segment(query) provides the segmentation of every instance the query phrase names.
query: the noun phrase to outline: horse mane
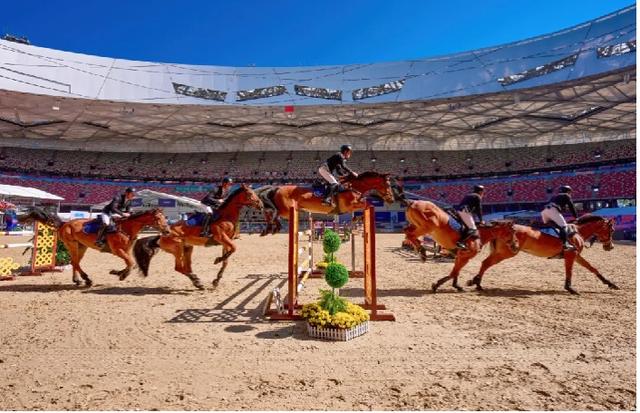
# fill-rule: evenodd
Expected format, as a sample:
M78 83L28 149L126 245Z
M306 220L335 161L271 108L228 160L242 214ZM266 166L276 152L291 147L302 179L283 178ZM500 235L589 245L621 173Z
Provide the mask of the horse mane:
M219 207L218 209L221 210L227 207L233 200L236 196L245 191L243 186L240 186L228 195L224 201Z
M141 210L133 212L132 212L128 218L129 219L134 219L147 214L151 214L155 213L160 209L158 208L152 208L154 209Z
M576 219L573 223L578 225L582 225L588 223L605 220L601 217L596 215L587 214L580 217Z
M366 179L369 178L375 178L384 176L385 175L374 171L367 171L358 174L358 178Z

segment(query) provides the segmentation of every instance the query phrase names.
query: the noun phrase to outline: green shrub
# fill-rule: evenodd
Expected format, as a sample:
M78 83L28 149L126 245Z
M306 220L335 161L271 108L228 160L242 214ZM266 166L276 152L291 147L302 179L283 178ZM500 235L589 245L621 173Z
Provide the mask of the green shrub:
M325 271L325 279L328 284L333 288L340 288L348 282L349 278L349 274L347 268L343 265L338 263L332 262L327 267Z
M66 247L62 241L58 239L57 241L56 254L56 265L59 266L67 265L71 262L71 258L69 253Z

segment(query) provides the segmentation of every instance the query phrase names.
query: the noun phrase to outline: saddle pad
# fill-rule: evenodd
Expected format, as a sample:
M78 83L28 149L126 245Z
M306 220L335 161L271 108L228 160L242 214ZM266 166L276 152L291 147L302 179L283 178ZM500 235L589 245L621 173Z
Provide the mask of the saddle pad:
M206 214L207 213L199 212L195 212L197 213L190 214L186 222L187 226L201 226L205 218ZM213 218L211 222L212 223L216 221L219 217L219 215L216 210L213 213Z
M196 212L198 213L189 214L186 224L188 226L201 226L205 217L205 213L204 213Z
M84 224L83 225L83 232L86 234L97 234L102 224L102 223L100 218L96 218L96 219L89 221ZM114 225L110 225L107 229L107 234L116 232L116 227L115 229Z
M100 219L95 219L85 223L83 226L83 232L86 234L96 234L100 228L101 227L101 223Z
M449 218L449 222L448 223L451 228L458 232L460 232L462 228L461 224L455 219L454 218L450 216Z

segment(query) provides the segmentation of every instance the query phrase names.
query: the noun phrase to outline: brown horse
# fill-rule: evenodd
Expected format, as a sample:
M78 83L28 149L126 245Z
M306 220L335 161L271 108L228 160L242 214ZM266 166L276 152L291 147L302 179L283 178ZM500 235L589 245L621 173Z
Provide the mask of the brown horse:
M487 225L478 225L479 239L468 239L466 243L467 249L458 251L456 244L460 237L460 233L449 225L450 216L442 209L430 201L418 201L404 200L407 205L406 217L410 224L404 230L407 240L413 244L415 249L420 253L422 260L426 261L426 250L418 238L427 234L437 243L444 248L451 251L457 250L453 269L449 275L432 284L432 291L436 292L443 283L451 279L453 287L459 291L464 290L458 284L458 276L463 267L481 250L482 246L491 241L499 239L512 249L517 251L517 244L513 223L509 221L495 221Z
M133 258L130 253L131 247L141 229L146 226L152 227L164 234L169 234L169 227L165 217L160 209L134 212L128 217L115 220L117 232L107 234L105 247L100 248L95 245L97 234L88 234L83 231L83 227L90 219L76 219L63 223L56 214L52 214L41 208L34 207L26 214L17 218L21 222L39 221L57 228L58 237L64 244L69 252L73 269L73 281L78 287L81 283L78 277L78 272L88 288L94 283L79 265L88 248L94 249L116 255L125 261L126 267L121 271L113 270L109 273L119 276L120 280L124 280L129 274L134 263Z
M346 189L336 195L336 206L324 204L323 199L315 196L311 188L293 185L275 186L264 186L255 191L263 201L265 208L264 214L267 226L261 235L274 234L280 231L281 227L279 218L287 219L289 209L295 201L300 209L315 213L329 214L336 215L361 210L367 206L364 197L369 191L375 191L388 203L394 202L394 196L391 186L389 174L380 174L376 172L364 172L355 177L350 176L342 178L341 182Z
M482 290L481 284L484 273L492 266L506 259L514 257L520 250L532 255L550 258L563 255L565 263L565 289L572 294L579 294L571 286L573 264L576 262L594 274L603 283L612 289L619 289L616 285L607 279L583 257L580 255L585 245L585 240L595 236L603 245L604 250L609 251L613 249L612 235L614 231L614 220L592 215L585 215L574 221L577 232L569 241L576 247L575 251L563 251L561 242L559 238L544 233L528 226L518 225L514 226L519 244L519 250L514 251L506 246L502 240L496 240L491 246L491 254L483 261L479 273L471 280L467 282L469 286L475 285L478 290Z
M222 205L217 209L218 217L210 226L210 237L200 237L201 226L188 226L184 220L171 225L171 234L167 236L158 236L141 239L134 245L134 256L139 268L143 274L147 276L151 259L159 248L173 255L175 259L175 270L187 276L197 289L205 289L197 275L193 273L191 259L194 246L206 246L222 245L222 256L215 259L214 264L223 263L212 286L217 286L227 266L227 259L237 250L233 240L235 236L241 208L247 205L256 209L263 209L262 202L251 188L243 184L239 188L229 195Z

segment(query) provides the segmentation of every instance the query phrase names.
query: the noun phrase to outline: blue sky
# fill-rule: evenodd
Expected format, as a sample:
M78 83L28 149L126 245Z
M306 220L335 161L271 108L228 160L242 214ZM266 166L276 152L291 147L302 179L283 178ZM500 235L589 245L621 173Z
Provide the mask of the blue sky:
M632 4L630 0L533 0L529 1L469 0L436 1L432 0L348 0L336 1L288 0L166 1L118 0L20 1L4 1L0 18L0 32L28 36L34 45L96 55L148 61L237 66L288 66L359 63L400 60L440 55L510 42L562 29L600 16Z

